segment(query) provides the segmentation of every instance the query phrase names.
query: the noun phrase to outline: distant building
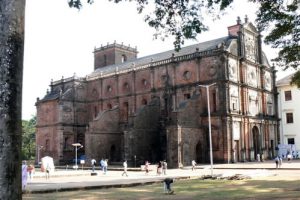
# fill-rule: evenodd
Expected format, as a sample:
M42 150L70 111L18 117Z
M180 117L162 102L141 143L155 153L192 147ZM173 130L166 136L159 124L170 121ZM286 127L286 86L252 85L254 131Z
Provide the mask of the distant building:
M185 47L178 52L172 50L144 57L138 58L136 48L115 43L99 47L94 50L95 65L92 73L83 78L73 77L50 82L50 90L43 99L37 99L37 126L36 143L45 147L41 152L42 156L48 155L54 158L57 164L67 162L74 158L74 148L71 143L82 143L85 147L78 150L78 155L85 155L89 158L107 158L111 161L119 162L123 159L127 160L129 164L135 162L139 165L147 160L153 163L166 159L169 167L177 167L190 164L192 159L199 163L209 163L209 134L207 100L206 89L198 86L216 83L209 88L209 92L212 134L212 145L214 162L226 162L251 161L256 159L257 154L264 154L265 159L273 157L279 140L278 135L278 119L275 107L277 103L275 87L275 69L269 65L266 57L261 48L261 36L254 26L246 20L243 25L238 18L237 24L228 27L228 36L209 41Z
M290 85L291 79L294 74L290 74L292 75L287 76L276 82L279 94L278 99L278 104L279 118L281 119L280 124L280 143L285 146L288 144L288 146L295 146L290 149L288 147L287 151L294 151L294 154L299 151L300 153L300 95L300 89L295 85Z

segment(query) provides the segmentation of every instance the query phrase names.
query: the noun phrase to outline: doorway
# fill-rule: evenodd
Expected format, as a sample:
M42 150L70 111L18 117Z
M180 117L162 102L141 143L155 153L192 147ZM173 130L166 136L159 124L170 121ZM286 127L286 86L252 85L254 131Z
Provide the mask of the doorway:
M253 142L254 158L256 158L256 155L260 153L260 145L259 134L259 130L257 126L255 126L252 128Z
M201 142L199 141L196 146L196 163L203 163L204 161L203 156L203 152Z

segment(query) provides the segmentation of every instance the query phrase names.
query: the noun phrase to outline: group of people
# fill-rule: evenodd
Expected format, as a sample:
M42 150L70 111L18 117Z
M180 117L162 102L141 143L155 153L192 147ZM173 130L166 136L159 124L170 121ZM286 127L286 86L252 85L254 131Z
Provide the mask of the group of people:
M103 174L106 174L107 173L108 165L108 159L103 159L103 158L99 161L100 169L101 171L102 169ZM96 164L98 162L94 159L91 160L92 172L94 172L96 168Z
M166 175L167 173L167 163L164 159L164 161L159 161L157 167L157 175L162 175L160 174Z
M21 169L22 171L22 187L23 191L25 189L27 185L28 179L28 177L30 182L33 178L33 174L35 173L35 169L34 165L31 164L29 165L28 166L26 161L24 161L23 160Z

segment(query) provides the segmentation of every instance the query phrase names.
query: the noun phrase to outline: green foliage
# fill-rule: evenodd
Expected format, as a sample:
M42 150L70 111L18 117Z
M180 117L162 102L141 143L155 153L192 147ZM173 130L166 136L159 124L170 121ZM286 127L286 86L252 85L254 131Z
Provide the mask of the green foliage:
M35 151L36 147L35 145L36 121L36 116L33 116L29 121L25 120L22 120L22 159L25 160L31 160L35 158Z
M291 80L291 84L293 84L297 86L299 89L300 87L300 70L296 72L293 76Z
M299 0L252 0L260 4L259 10L257 14L257 20L258 26L261 31L271 28L268 34L265 38L265 43L271 44L273 48L279 48L280 50L278 56L274 60L277 64L285 69L289 68L293 68L297 69L300 63L300 5Z
M156 30L154 37L157 38L163 39L169 36L174 36L174 46L176 50L180 49L186 39L195 39L198 34L208 30L208 28L205 24L201 13L207 12L214 16L219 17L219 14L228 7L229 7L234 0L155 0L150 2L149 0L109 0L118 3L124 1L135 1L137 4L137 9L138 13L143 13L145 6L152 7L148 5L154 2L153 11L145 15L145 22ZM259 6L256 22L260 31L266 31L265 43L273 45L271 46L280 50L277 57L274 60L277 64L285 69L289 68L293 68L297 69L300 63L300 48L299 44L300 36L300 5L299 0L248 0L251 2L256 2ZM68 0L69 6L80 9L82 5L80 0ZM91 0L84 0L90 4L94 2Z

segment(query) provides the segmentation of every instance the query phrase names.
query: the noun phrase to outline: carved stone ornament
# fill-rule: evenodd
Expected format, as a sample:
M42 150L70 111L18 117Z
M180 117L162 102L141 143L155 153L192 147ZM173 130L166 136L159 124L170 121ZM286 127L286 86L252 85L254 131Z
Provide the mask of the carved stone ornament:
M251 68L250 69L248 65L248 84L252 86L256 86L256 81L257 75L255 70Z
M245 51L246 57L249 61L250 60L254 62L256 61L256 57L255 52L256 52L255 37L253 35L246 33L245 34Z
M217 71L217 67L214 65L210 65L207 69L208 71L207 72L209 76L213 76L216 75Z
M189 71L185 71L183 74L183 79L185 80L189 80L191 77L191 72Z
M229 68L229 77L232 79L236 79L237 75L237 64L236 60L230 59L229 60L228 66Z
M265 78L265 88L270 89L271 87L271 78L269 73L265 73L264 80Z

